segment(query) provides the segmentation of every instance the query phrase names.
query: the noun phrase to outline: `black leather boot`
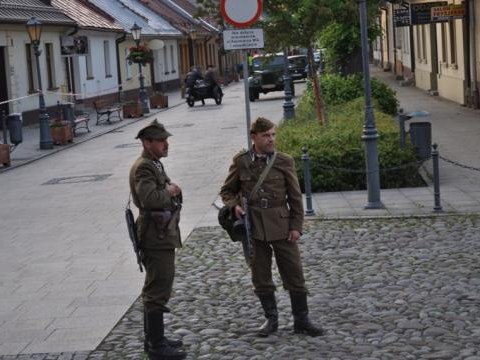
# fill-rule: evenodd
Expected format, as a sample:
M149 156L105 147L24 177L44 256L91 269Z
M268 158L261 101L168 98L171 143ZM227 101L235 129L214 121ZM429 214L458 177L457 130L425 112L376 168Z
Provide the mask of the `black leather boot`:
M144 352L147 353L149 352L149 342L148 338L147 321L146 311L144 307ZM171 340L164 337L164 339L169 346L175 348L179 348L183 346L183 342L180 340Z
M148 355L150 360L180 360L185 359L187 353L169 345L164 336L164 325L163 312L159 311L150 311L146 313L147 317L147 339Z
M292 309L292 313L294 317L294 333L299 334L305 334L311 336L320 336L324 334L324 330L320 327L313 325L310 321L308 316L307 293L294 293L290 292L291 303Z
M276 300L274 293L258 295L266 318L267 319L263 325L259 329L257 333L259 337L266 337L271 334L272 334L278 330L278 314Z

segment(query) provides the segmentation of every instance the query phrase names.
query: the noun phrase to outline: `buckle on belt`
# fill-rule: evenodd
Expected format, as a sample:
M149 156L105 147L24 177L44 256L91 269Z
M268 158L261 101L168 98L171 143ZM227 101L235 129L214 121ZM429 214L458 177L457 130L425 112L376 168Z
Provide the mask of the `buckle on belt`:
M264 209L268 208L269 203L268 199L264 198L261 198L260 201L260 207Z

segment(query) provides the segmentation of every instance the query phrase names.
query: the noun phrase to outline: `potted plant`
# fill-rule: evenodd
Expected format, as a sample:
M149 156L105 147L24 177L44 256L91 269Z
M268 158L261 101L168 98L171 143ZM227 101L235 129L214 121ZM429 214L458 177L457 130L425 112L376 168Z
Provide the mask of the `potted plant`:
M8 144L0 144L0 164L4 164L2 165L6 167L10 166L11 162L10 155L10 145Z
M149 99L150 101L150 108L167 108L168 106L168 95L165 95L161 92L155 92L155 93L151 95Z
M136 100L129 101L125 103L124 103L122 107L123 113L123 117L126 118L137 118L143 116L143 110L142 105L139 101L138 99Z
M51 134L53 143L57 145L65 145L69 142L73 142L73 132L72 127L69 122L56 119L50 126Z
M127 61L128 61L130 65L134 63L138 63L144 66L149 63L153 62L154 58L153 53L154 52L145 45L137 45L139 46L134 46L129 48L129 53L127 57Z

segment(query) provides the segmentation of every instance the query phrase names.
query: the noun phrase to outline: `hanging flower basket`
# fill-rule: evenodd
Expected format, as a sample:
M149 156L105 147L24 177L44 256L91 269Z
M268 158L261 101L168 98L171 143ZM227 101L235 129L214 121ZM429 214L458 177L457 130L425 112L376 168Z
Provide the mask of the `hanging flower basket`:
M138 46L130 47L128 56L127 57L127 61L128 61L130 65L134 63L139 63L144 66L148 63L152 63L154 59L153 55L153 51L146 46L144 45L140 45Z

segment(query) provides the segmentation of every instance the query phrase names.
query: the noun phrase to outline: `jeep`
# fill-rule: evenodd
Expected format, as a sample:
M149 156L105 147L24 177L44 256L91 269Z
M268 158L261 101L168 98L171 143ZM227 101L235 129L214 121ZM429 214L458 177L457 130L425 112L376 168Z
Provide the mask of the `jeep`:
M258 56L255 56L252 61L251 71L251 75L248 80L249 86L249 100L252 102L259 98L260 93L266 94L266 93L274 91L284 91L284 70L285 60L283 55L262 55ZM294 96L294 91L293 80L292 83L292 96Z

